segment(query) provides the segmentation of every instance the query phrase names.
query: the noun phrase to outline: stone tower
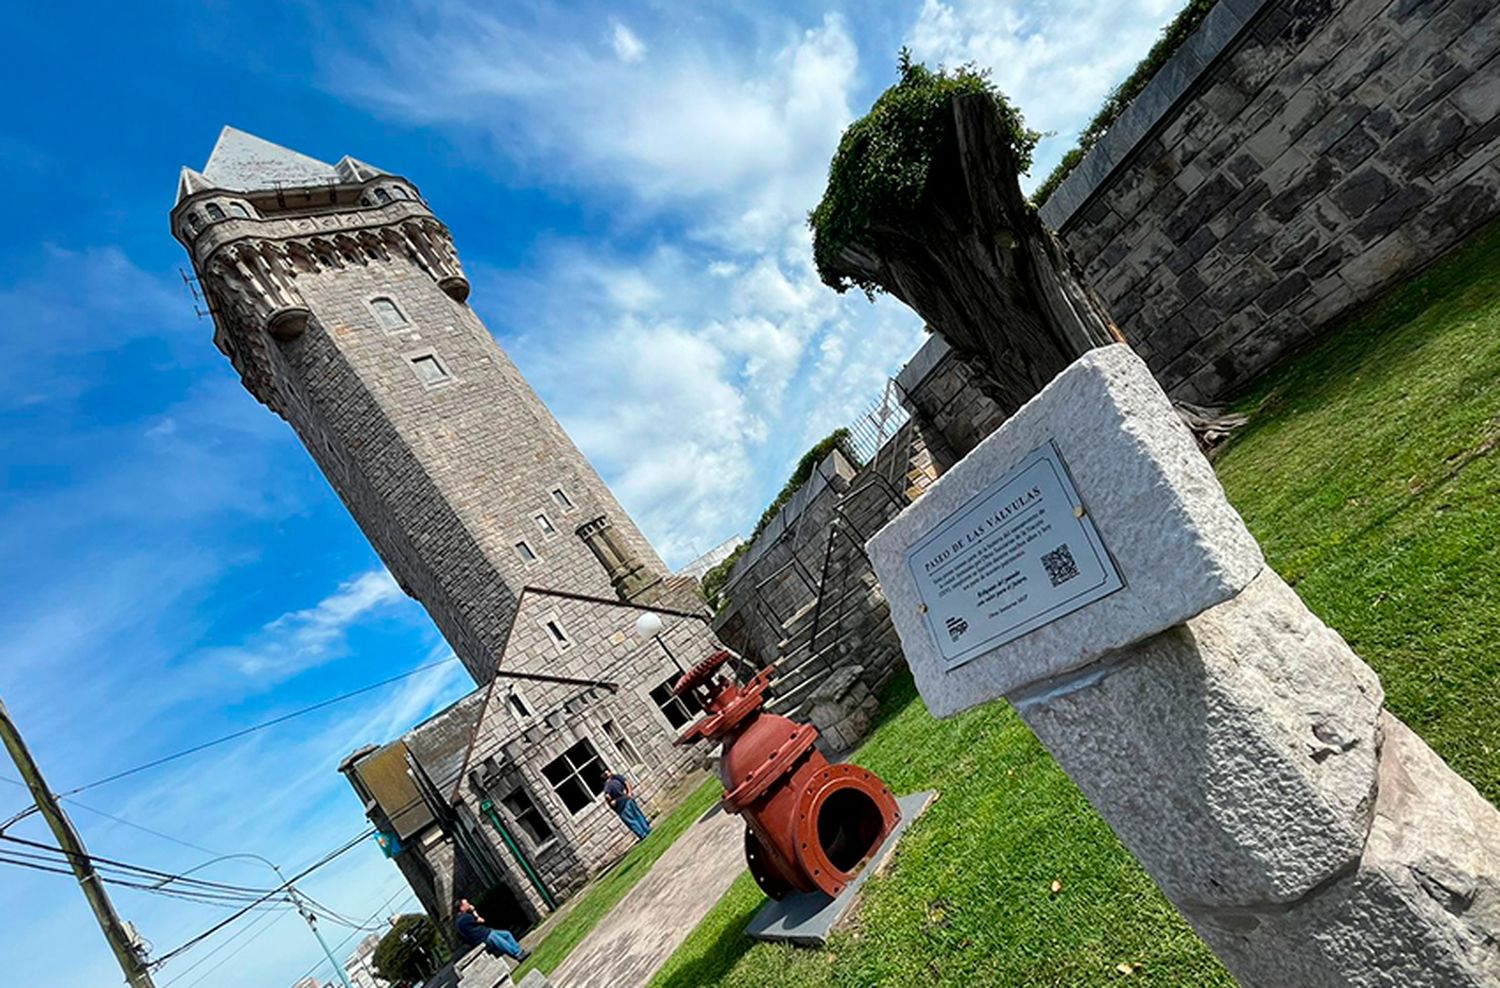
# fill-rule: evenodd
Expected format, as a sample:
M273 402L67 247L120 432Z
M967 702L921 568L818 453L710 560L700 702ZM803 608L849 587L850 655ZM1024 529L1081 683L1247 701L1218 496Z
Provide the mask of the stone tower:
M330 165L226 126L202 172L183 168L171 220L173 233L188 251L215 326L215 343L236 367L247 390L291 425L405 591L423 604L478 684L488 681L507 639L521 590L528 585L647 603L662 594L668 570L611 493L466 302L470 290L447 227L436 218L412 182L351 158Z

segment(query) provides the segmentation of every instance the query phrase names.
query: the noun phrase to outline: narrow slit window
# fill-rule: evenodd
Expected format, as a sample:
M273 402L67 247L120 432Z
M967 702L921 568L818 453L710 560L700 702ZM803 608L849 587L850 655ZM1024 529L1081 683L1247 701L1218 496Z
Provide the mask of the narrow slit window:
M563 630L555 620L547 620L544 625L553 642L563 649L565 649L571 645L571 641Z
M564 511L570 511L575 506L563 489L559 488L552 489L551 495L555 503Z
M556 534L556 529L544 513L540 513L535 516L535 522L544 535L550 536Z
M518 693L511 692L507 698L510 707L517 717L524 718L529 718L532 714L530 709Z
M187 224L192 232L196 232L202 227L202 222L199 216L193 212L189 212L186 216Z
M522 559L528 563L536 561L539 557L529 544L524 540L515 544L515 549Z
M205 211L210 220L221 220L225 218L225 214L222 208L218 204L210 202L205 207Z
M449 377L448 373L435 356L426 355L412 359L412 365L421 381L425 384L430 385L440 383Z
M375 313L380 324L384 328L394 328L406 325L407 321L401 311L391 299L383 297L372 300L370 304Z

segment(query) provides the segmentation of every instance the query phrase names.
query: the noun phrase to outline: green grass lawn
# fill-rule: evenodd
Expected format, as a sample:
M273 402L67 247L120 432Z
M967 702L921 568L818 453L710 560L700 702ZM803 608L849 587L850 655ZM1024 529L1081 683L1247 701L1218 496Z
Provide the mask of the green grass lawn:
M1500 296L1499 225L1266 379L1241 405L1256 417L1217 462L1223 482L1274 566L1382 676L1389 706L1493 802L1500 798L1500 464ZM856 921L820 952L752 943L741 931L764 899L748 875L742 876L652 982L653 988L945 985L961 986L1226 985L1234 984L1006 704L996 703L941 723L930 718L905 677L883 697L883 721L855 757L901 792L937 787L943 796L905 837L895 868L871 881Z
M686 829L716 803L722 794L722 788L715 777L698 785L666 815L653 823L652 832L605 875L565 906L566 911L540 931L541 939L535 942L531 936L526 938L532 956L513 973L517 982L533 967L548 974L561 963L572 950L650 870L652 866Z

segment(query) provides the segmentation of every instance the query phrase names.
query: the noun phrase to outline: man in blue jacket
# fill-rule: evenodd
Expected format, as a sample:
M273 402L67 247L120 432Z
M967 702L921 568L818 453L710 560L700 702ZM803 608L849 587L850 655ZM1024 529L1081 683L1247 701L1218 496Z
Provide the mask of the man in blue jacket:
M644 814L633 797L633 791L628 781L621 775L605 769L604 774L603 796L608 805L616 812L638 840L643 839L650 833L651 828Z
M468 899L458 899L456 921L458 935L463 942L475 946L483 945L487 951L494 955L505 955L522 962L530 955L530 951L524 950L509 931L492 929L484 925L483 917L479 916Z

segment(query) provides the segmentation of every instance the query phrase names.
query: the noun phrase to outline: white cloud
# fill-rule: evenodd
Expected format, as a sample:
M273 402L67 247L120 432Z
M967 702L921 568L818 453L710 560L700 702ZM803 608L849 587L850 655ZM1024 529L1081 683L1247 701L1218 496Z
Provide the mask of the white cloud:
M639 62L645 55L647 50L645 44L623 23L615 22L612 35L612 42L616 55L621 61L629 63Z
M1127 0L1106 4L1082 0L925 0L906 41L917 58L950 66L973 62L992 71L992 80L1021 108L1030 126L1057 134L1040 145L1031 177L1023 179L1023 187L1034 187L1052 168L1115 85L1122 81L1149 49L1160 30L1182 6L1182 0Z
M324 663L347 653L347 634L352 625L407 599L392 576L382 567L360 575L341 584L336 591L313 606L284 614L269 622L245 644L213 651L212 655L248 676L281 678Z

